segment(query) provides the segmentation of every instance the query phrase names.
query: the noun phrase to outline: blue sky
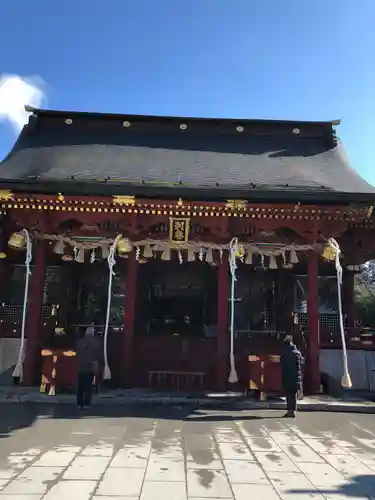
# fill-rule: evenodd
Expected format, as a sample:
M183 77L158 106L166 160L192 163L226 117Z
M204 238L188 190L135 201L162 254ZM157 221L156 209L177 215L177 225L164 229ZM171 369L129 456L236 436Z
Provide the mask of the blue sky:
M38 75L46 82L45 90L50 108L75 110L173 115L326 120L343 118L338 134L345 144L354 166L369 182L375 184L374 154L375 120L374 94L375 90L375 0L201 0L65 0L61 2L48 0L0 0L0 73L14 73L23 77ZM7 153L15 139L15 135L8 123L0 123L0 159Z

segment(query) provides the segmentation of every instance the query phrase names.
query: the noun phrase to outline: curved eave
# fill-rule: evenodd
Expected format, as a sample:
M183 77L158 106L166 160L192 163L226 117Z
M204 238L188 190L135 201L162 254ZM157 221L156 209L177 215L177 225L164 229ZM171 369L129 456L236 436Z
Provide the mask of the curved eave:
M236 198L245 199L250 202L285 203L296 203L301 202L313 204L324 204L328 205L339 204L362 203L368 205L375 205L375 193L346 193L321 190L293 190L281 189L277 190L264 188L260 189L240 189L229 186L207 187L192 187L181 185L173 185L137 184L90 181L81 182L76 180L67 181L37 180L8 181L0 179L0 189L6 189L14 192L25 193L55 194L62 191L65 195L80 196L100 196L127 195L139 197L173 199L180 196L187 200L218 201Z

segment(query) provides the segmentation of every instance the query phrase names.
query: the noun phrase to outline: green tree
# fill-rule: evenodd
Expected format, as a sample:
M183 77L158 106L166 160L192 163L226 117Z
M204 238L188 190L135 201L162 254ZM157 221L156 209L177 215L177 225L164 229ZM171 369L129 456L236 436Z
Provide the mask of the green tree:
M375 327L375 261L370 261L363 265L361 271L356 278L355 296L356 300L356 313L357 317L360 321L362 326L367 327Z

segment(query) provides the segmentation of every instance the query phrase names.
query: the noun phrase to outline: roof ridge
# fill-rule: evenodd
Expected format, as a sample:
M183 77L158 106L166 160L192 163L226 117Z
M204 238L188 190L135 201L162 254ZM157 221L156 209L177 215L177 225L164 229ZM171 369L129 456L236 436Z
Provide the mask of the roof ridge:
M171 121L188 120L200 122L216 122L239 123L261 123L278 124L276 123L292 124L318 125L325 126L330 125L335 126L340 125L341 119L324 121L304 120L265 118L253 118L237 117L233 118L221 117L209 117L158 115L139 114L129 113L114 113L96 112L84 111L62 110L53 110L38 108L29 105L25 105L25 110L38 116L72 117L77 116L89 118L104 119L122 119L126 118L139 119L164 120Z

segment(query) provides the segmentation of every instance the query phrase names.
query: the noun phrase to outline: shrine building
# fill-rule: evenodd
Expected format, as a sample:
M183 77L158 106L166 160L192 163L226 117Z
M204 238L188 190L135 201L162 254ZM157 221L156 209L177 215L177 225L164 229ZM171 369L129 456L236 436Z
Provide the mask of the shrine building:
M375 257L375 234L372 208L375 203L375 190L354 171L336 134L339 122L188 118L54 111L29 108L30 118L9 154L0 165L0 305L0 339L3 374L16 365L24 325L23 385L39 385L43 368L43 352L65 351L73 353L76 337L94 321L99 336L107 329L106 344L112 385L116 387L223 390L228 386L231 340L231 300L234 300L234 356L240 387L249 385L249 360L269 359L280 354L284 334L292 333L306 357L305 387L311 392L319 391L321 380L320 355L325 350L341 349L336 269L334 263L323 258L325 245L331 237L339 243L343 277L342 294L347 349L374 350L373 334L357 323L354 304L354 277L361 264ZM75 375L75 355L63 357L57 369L62 385L72 385ZM279 372L266 362L266 384L269 392L280 390ZM31 258L26 311L25 307L26 232L30 238ZM230 243L237 243L234 298L231 293ZM115 241L113 276L108 310L109 254Z

